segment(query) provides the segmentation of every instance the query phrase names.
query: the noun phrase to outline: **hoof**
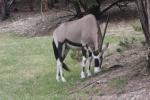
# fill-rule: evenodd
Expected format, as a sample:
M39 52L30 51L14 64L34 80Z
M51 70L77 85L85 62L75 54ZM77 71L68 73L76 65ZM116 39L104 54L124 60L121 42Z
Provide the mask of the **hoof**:
M99 67L95 67L94 70L94 74L98 74L100 72L100 68Z
M57 83L58 82L60 82L60 80L59 76L56 76Z
M66 79L63 77L61 78L62 82L66 82Z
M88 71L87 74L88 77L91 77L92 75L90 71Z
M85 73L83 72L81 72L81 79L85 79Z

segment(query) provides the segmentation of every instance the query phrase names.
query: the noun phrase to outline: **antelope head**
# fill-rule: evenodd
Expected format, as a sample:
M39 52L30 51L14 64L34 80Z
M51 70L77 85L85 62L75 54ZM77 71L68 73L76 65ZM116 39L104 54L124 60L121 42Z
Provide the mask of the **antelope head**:
M100 72L101 67L103 60L103 55L104 53L107 49L109 45L109 43L107 43L104 48L100 49L102 50L94 51L92 54L92 56L94 60L94 72L96 75L99 71Z

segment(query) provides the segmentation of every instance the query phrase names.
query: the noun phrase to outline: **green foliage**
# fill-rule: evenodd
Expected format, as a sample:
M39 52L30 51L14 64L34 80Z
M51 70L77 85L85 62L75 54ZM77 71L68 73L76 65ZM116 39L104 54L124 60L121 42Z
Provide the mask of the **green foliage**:
M117 48L116 51L121 53L123 50L121 48Z
M115 44L119 42L119 40L120 42L122 38L120 37L122 36L118 36L110 35L105 37L105 41L103 41L107 43L111 43Z
M146 41L141 41L141 44L144 46L146 46Z
M135 37L129 38L126 37L123 39L124 40L119 42L119 46L126 47L124 48L129 48L129 47L137 42L137 39Z
M137 25L138 26L134 25L133 26L134 30L138 32L141 32L142 31L142 27Z
M124 41L120 41L119 45L123 47L128 47L130 43L129 42L128 38L125 38Z
M141 26L140 22L136 21L137 22L132 22L131 24L134 30L138 32L141 32L143 30Z

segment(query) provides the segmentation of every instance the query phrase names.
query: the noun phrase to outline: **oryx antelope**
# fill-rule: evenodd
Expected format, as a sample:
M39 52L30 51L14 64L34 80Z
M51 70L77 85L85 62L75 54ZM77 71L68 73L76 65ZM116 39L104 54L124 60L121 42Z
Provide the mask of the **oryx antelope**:
M87 60L88 66L87 75L90 76L91 76L91 63L93 58L95 65L94 69L94 73L96 73L100 72L100 69L102 61L102 56L108 45L103 49L102 48L103 40L106 32L105 30L103 37L100 28L98 24L94 15L90 14L89 14L80 19L73 21L63 23L58 27L54 30L53 37L53 46L55 57L57 61L57 65L56 80L59 81L60 79L64 82L66 81L63 75L63 68L69 71L68 67L63 62L66 56L69 49L70 48L81 48L82 50L83 57L82 61L82 65L81 78L85 78L85 65ZM107 23L106 25L105 29L106 31ZM108 21L107 22L108 24Z

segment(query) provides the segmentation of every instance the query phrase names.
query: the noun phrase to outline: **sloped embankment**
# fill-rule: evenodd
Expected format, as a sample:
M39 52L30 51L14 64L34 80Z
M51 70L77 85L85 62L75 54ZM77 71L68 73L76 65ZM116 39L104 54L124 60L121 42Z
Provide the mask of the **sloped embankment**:
M81 82L77 82L73 87L75 88L71 91L70 90L70 94L73 98L80 99L101 100L99 99L106 100L114 100L118 99L120 100L124 99L126 100L130 99L143 100L141 99L148 100L149 97L150 99L150 77L148 73L147 71L146 73L146 58L145 56L146 50L142 48L144 47L136 47L135 49L127 50L121 53L114 53L111 55L106 57L104 61L103 68L102 72L99 75L91 77L90 79L85 80Z

